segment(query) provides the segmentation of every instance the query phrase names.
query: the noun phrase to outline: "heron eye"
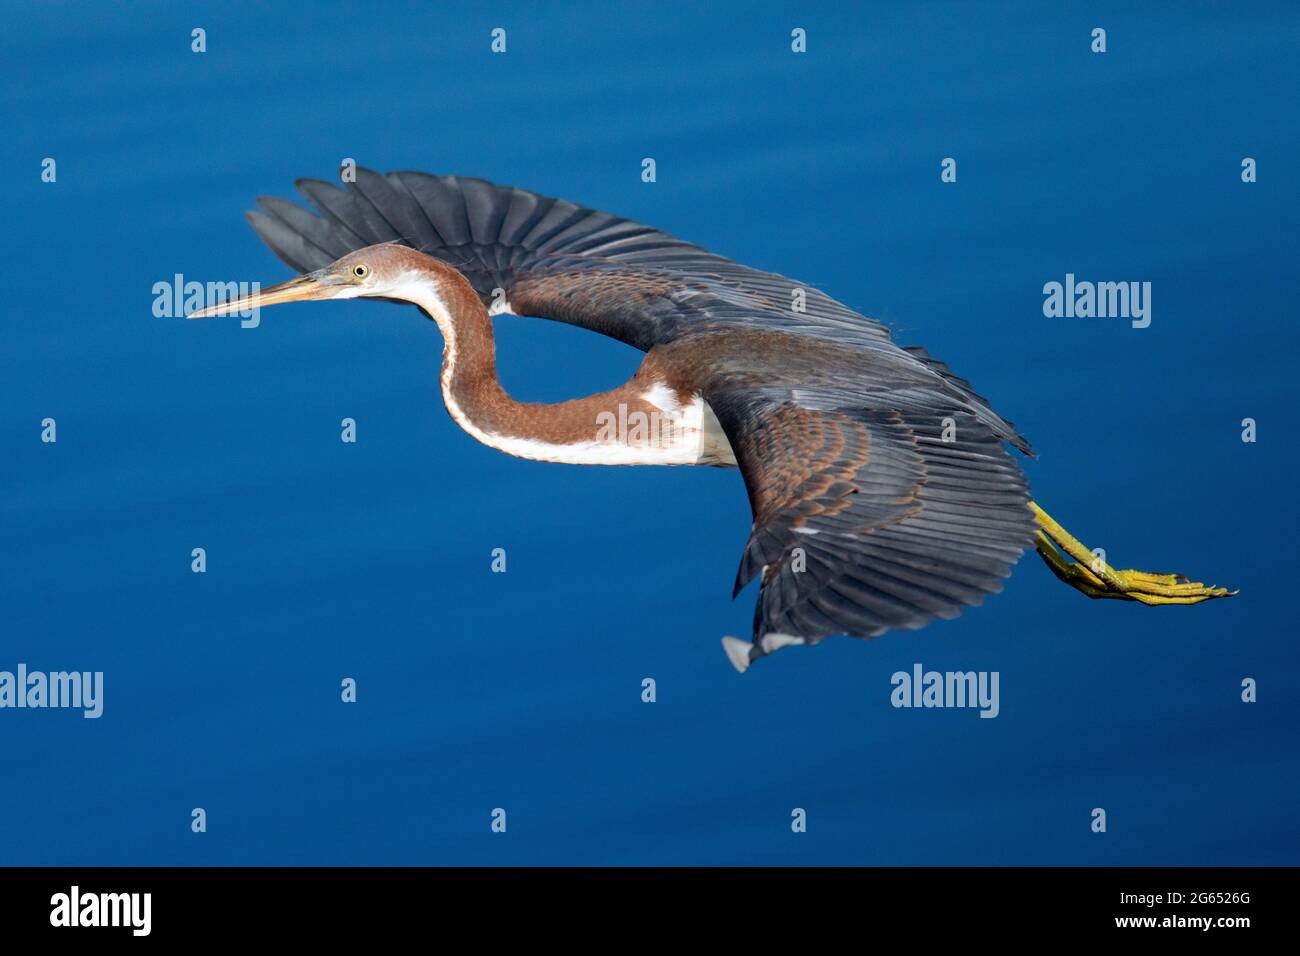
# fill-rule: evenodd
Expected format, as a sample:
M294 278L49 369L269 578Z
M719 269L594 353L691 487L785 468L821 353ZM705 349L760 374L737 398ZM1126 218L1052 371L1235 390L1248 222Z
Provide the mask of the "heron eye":
M362 279L367 278L371 271L369 266L362 264L358 264L353 267L352 271L355 277Z

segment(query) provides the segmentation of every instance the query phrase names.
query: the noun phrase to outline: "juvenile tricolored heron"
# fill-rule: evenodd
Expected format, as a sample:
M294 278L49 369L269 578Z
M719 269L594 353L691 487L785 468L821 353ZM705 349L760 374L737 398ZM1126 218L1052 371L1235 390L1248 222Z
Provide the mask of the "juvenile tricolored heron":
M1030 455L1027 441L964 380L920 347L897 347L885 326L800 283L741 265L643 225L562 201L476 179L403 172L382 175L362 168L348 191L314 179L296 183L320 215L281 199L263 196L248 219L277 256L304 275L242 299L196 311L192 319L293 301L369 297L412 302L437 324L444 341L441 392L452 419L480 442L521 458L585 464L657 464L739 466L755 517L732 593L761 576L751 642L724 637L726 653L739 671L770 651L839 634L867 638L952 617L994 592L1031 542L1057 577L1092 598L1114 598L1152 605L1191 604L1236 593L1174 575L1112 569L1038 507L1004 442ZM557 404L518 403L505 393L496 375L492 315L502 312L543 317L581 326L625 342L647 353L633 379L611 391Z

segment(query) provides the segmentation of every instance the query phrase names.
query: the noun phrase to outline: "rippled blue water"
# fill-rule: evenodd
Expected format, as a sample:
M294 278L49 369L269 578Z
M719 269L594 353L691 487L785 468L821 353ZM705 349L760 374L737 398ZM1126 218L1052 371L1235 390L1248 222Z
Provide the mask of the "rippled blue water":
M1297 863L1296 445L1294 440L1297 16L1294 6L1183 6L1157 19L1119 5L866 8L684 5L233 4L187 11L172 3L25 8L0 35L6 200L0 377L0 668L104 670L105 714L0 710L0 863L884 863ZM1039 500L1119 565L1175 570L1243 588L1239 599L1185 610L1088 601L1058 584L1032 556L987 606L917 633L785 651L738 677L724 661L718 636L748 633L753 593L727 600L750 515L738 474L713 470L593 469L510 460L463 435L440 407L437 330L408 307L354 301L269 310L258 328L153 318L151 285L173 277L277 281L289 275L240 218L257 193L288 194L295 176L331 177L344 156L374 167L456 172L522 185L637 218L741 260L811 282L948 360L1023 428L1042 457L1025 465ZM508 317L497 320L503 379L520 398L556 400L619 383L639 361L633 350L571 327ZM1001 715L892 709L889 675L919 662L927 668L1000 671ZM1043 318L1041 286L1065 276L1153 282L1152 324ZM506 56L487 50L494 26L509 30ZM808 54L789 52L791 27L808 30ZM1108 53L1089 52L1092 27L1108 29ZM938 182L944 156L958 159L958 183ZM492 808L508 809L508 833L489 833ZM359 702L339 702L342 677L358 680ZM341 418L357 419L359 442L339 442ZM1258 159L1259 182L1240 182L1242 157ZM1107 808L1108 833L1090 832L1091 808ZM1258 704L1239 701L1242 678L1258 680ZM207 809L208 833L190 832L191 808ZM189 572L193 547L207 549L208 573ZM495 547L507 548L509 572L488 572ZM40 182L42 158L57 159L58 183ZM208 52L190 52L191 28L206 28ZM1242 418L1258 420L1259 442L1240 441ZM793 807L807 809L808 833L790 832ZM57 419L57 444L39 442L44 417ZM639 181L645 156L657 159L658 183ZM657 680L658 702L641 703L642 678Z

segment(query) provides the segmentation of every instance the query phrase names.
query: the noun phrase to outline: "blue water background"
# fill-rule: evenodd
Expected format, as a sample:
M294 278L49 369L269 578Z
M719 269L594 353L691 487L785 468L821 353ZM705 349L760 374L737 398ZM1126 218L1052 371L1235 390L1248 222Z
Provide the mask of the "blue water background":
M0 864L1271 864L1300 862L1297 741L1296 258L1300 11L1292 4L1067 5L473 4L46 4L10 10L0 44L6 217L0 311L0 668L105 671L105 713L0 710ZM345 156L375 168L452 172L516 184L633 217L745 262L814 284L952 363L1029 436L1041 457L1025 465L1038 499L1117 565L1181 571L1243 589L1239 598L1186 610L1084 600L1027 555L1001 596L922 632L788 650L737 676L717 639L748 632L754 591L727 600L750 517L739 474L713 469L596 469L513 460L474 442L446 416L438 394L439 336L413 309L376 302L324 303L266 311L260 327L154 318L152 284L173 278L275 282L289 275L241 219L256 194L290 195L296 176L332 177ZM558 400L619 384L636 368L638 352L577 328L505 316L497 324L502 380L522 400ZM999 671L1002 714L891 708L889 675L919 662L929 669ZM1042 316L1042 285L1066 276L1152 282L1152 324ZM507 54L491 54L489 31L507 28ZM958 182L939 182L942 158L958 159ZM506 548L509 572L490 573L491 549ZM358 680L358 703L340 703L342 678ZM807 29L808 53L790 52L791 28ZM343 417L358 421L356 445L338 440ZM207 549L208 573L190 573L193 547ZM507 834L489 832L495 807L508 810ZM57 444L39 441L43 418L57 419ZM1258 680L1258 703L1239 700L1244 677ZM57 183L40 182L42 158L57 159ZM1108 30L1107 53L1089 51L1095 26ZM791 833L791 809L807 810L808 832ZM193 807L207 810L207 833L190 832ZM192 28L206 29L207 53L190 52ZM1258 160L1259 182L1240 181L1246 156ZM657 160L657 183L640 181L642 158ZM1258 443L1240 441L1245 417L1258 421ZM1107 833L1090 831L1094 807L1108 811ZM657 703L641 702L644 677L657 681Z

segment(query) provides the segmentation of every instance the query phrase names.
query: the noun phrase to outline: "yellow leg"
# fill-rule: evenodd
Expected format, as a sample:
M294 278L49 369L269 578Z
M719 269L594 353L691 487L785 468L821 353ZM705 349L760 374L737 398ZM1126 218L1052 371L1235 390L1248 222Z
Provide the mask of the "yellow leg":
M1054 575L1091 598L1108 598L1139 601L1147 605L1192 604L1215 598L1233 596L1238 592L1188 581L1183 575L1113 569L1071 535L1035 503L1030 501L1029 506L1039 526L1036 549Z

